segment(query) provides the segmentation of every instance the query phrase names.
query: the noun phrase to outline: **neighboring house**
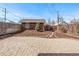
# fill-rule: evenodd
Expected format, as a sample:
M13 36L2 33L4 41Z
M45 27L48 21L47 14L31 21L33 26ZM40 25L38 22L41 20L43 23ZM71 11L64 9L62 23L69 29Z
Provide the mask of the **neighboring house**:
M34 30L35 30L35 27L37 23L39 23L41 27L42 30L44 30L44 26L45 20L43 19L23 19L20 21L22 25L25 29Z

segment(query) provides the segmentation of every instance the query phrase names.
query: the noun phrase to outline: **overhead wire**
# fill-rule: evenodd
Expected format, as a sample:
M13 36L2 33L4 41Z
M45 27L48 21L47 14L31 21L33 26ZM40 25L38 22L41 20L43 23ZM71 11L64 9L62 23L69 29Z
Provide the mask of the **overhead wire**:
M6 13L8 13L6 15L12 15L10 17L17 19L17 18L19 19L23 18L13 13L13 11L11 11L8 9L6 9ZM5 12L4 8L5 10L5 8L0 7L0 11L2 12ZM15 22L14 21L6 19L7 20L11 22ZM9 17L10 16L8 16L8 17ZM6 18L7 18L7 17L6 16ZM4 19L4 18L3 17L3 19Z

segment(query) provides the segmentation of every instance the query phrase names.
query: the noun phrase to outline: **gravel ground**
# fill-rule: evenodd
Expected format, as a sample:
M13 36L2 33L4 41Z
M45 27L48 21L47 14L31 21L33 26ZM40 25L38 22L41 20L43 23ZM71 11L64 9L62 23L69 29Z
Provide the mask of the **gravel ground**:
M0 40L0 55L3 56L18 56L16 55L21 56L36 56L40 53L79 53L79 40L75 39L60 38L53 38L51 39L47 38L49 39L45 38L31 37L27 37L23 36L25 37L11 37Z

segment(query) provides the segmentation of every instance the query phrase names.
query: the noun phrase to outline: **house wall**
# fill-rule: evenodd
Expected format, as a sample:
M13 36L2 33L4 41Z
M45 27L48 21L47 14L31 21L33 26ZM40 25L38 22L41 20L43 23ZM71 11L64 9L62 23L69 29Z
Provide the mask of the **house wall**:
M35 27L37 23L22 23L22 25L25 29L34 30L35 30ZM44 30L44 23L40 23L41 30Z

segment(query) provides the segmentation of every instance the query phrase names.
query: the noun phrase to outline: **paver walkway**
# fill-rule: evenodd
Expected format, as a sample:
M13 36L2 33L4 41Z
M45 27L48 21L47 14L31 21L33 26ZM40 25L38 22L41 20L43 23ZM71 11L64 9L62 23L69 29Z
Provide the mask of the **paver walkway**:
M0 55L14 55L12 56L16 55L20 55L23 56L21 55L25 56L23 55L30 56L34 56L39 54L40 53L79 53L79 40L75 39L60 38L51 38L53 39L47 38L49 39L45 38L31 37L24 37L26 36L21 37L17 36L19 37L12 36L14 37L11 37L0 40Z

